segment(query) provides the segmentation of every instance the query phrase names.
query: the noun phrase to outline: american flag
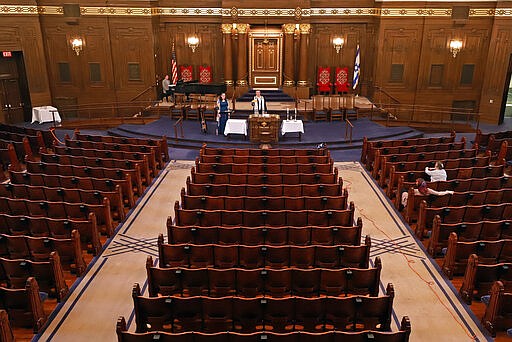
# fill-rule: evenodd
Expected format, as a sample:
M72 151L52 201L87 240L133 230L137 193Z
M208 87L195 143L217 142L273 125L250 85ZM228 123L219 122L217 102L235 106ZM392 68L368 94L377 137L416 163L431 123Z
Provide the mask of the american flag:
M175 47L173 42L172 46L171 59L171 84L177 84L178 78L178 71L176 57Z

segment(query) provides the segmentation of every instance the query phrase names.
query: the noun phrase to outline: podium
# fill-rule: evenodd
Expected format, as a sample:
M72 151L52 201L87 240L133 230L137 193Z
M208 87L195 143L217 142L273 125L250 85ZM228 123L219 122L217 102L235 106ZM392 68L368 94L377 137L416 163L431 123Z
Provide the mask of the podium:
M273 114L265 116L253 114L249 116L249 121L250 141L256 143L267 143L278 142L278 135L279 129L280 119L279 115Z

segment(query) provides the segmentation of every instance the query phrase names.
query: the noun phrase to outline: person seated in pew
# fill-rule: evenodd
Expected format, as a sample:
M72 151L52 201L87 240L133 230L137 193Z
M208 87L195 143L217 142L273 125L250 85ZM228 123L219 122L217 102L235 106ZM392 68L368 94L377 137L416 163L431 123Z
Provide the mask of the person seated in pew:
M428 167L425 168L425 173L430 176L430 181L433 182L442 181L446 181L447 179L447 174L445 170L444 171L444 166L442 162L438 160L435 164L434 168Z
M450 190L442 191L437 191L432 189L427 186L427 182L422 178L418 178L415 183L414 194L416 196L426 196L430 195L441 196L454 193L455 192ZM408 191L403 191L401 197L401 208L399 209L403 210L406 207L408 199Z

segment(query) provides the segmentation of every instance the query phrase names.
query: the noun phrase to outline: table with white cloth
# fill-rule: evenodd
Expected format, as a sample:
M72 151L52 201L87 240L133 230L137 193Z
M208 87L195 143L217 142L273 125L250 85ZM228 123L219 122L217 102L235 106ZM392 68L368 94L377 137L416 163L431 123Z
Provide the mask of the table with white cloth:
M224 135L228 137L228 134L241 134L245 136L247 136L247 121L243 119L228 119L224 130Z
M301 141L301 136L303 132L304 134L304 128L303 121L301 120L283 120L282 122L281 129L281 133L283 136L287 133L298 133L299 135L299 141Z
M61 118L58 112L57 108L56 108L52 106L42 106L40 107L33 107L32 112L32 123L36 122L36 121L40 123L41 124L45 122L51 122L56 121L54 122L59 123L61 122Z

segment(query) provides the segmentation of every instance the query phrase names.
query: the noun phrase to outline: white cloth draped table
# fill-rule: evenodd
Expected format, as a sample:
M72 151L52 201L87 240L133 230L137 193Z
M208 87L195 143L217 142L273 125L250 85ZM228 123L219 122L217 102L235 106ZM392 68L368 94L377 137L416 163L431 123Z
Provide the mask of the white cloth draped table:
M36 121L40 123L41 124L45 122L52 122L55 118L55 122L59 123L61 122L61 118L58 112L57 108L56 108L52 106L42 106L40 107L33 107L32 112L32 123L36 122Z
M243 119L228 119L225 126L224 135L226 136L229 134L242 134L246 136L247 136L247 121Z
M282 135L286 134L287 133L304 133L304 129L303 122L302 120L283 120L282 123L281 127L281 131Z

